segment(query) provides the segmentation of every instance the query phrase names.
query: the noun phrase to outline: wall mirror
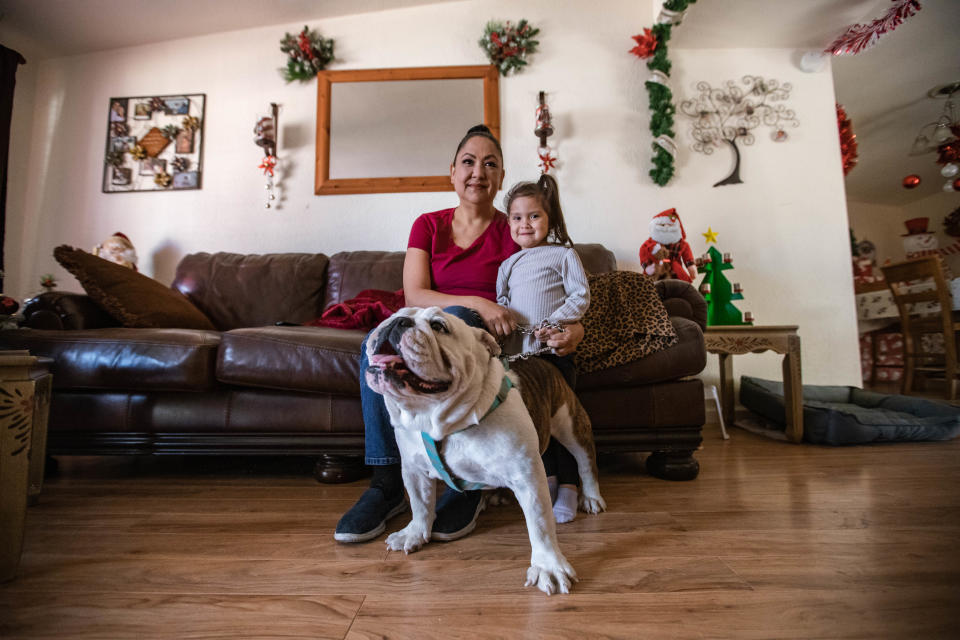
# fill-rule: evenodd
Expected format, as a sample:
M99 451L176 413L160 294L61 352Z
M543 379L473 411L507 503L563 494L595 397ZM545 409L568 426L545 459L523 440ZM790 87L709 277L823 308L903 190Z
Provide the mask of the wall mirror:
M483 122L499 138L499 114L498 71L493 65L325 71L318 72L317 129L315 190L316 195L432 191L448 191L453 189L449 179L449 168L457 143L471 126Z

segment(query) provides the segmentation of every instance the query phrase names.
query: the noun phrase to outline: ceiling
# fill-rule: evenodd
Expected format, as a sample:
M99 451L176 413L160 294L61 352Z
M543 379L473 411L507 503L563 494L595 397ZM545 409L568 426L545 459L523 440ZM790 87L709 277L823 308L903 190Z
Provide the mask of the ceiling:
M928 98L925 93L934 86L960 80L960 39L955 35L960 22L960 3L956 0L921 0L922 10L862 54L832 59L837 98L851 118L859 149L859 162L845 180L849 199L901 206L939 192L944 182L934 155L908 156L911 145L921 126L938 118L945 100ZM158 3L139 0L0 0L0 37L5 45L20 51L31 61L274 24L282 24L455 0L164 0ZM890 0L702 0L689 8L684 24L675 30L671 46L693 48L795 48L799 51L823 49L850 24L868 22L880 16L891 6ZM921 186L909 191L901 186L902 178L910 173L921 176Z

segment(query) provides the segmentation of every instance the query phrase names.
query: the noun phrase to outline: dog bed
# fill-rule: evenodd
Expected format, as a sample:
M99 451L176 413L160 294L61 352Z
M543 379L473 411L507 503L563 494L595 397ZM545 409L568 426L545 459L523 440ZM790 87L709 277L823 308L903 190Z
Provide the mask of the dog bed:
M960 434L960 408L943 403L914 397L883 394L846 386L825 386L803 385L803 398L804 440L813 444L846 445L881 442L948 440ZM784 429L785 423L783 383L742 375L740 389L740 404Z

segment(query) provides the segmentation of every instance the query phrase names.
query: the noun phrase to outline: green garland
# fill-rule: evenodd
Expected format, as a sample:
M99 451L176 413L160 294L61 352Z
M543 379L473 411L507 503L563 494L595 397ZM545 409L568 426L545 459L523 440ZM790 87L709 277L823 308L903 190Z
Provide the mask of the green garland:
M651 79L645 82L648 94L651 113L650 130L656 142L653 166L649 173L654 182L660 186L665 186L674 175L674 155L663 146L672 146L675 133L673 129L675 108L671 89L666 83ZM653 72L660 72L669 80L671 67L667 44L671 36L672 22L654 24L651 30L657 41L655 52L647 63L647 67ZM682 12L697 0L667 0L662 7L670 12Z

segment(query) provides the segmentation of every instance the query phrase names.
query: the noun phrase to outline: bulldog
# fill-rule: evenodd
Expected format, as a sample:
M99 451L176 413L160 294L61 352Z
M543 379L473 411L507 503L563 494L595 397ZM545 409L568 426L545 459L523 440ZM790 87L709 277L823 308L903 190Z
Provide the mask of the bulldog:
M384 396L401 455L403 482L411 504L412 522L386 539L387 548L411 554L429 542L435 517L436 479L443 480L457 489L508 487L515 495L525 517L532 550L525 586L535 585L549 595L555 592L567 593L577 575L560 550L543 463L540 456L552 435L576 457L582 484L580 509L592 514L606 509L599 490L591 425L584 410L555 367L537 358L515 362L508 373L499 358L500 348L491 333L472 327L437 307L427 308L403 308L378 326L366 341L369 366L365 373L370 388Z

